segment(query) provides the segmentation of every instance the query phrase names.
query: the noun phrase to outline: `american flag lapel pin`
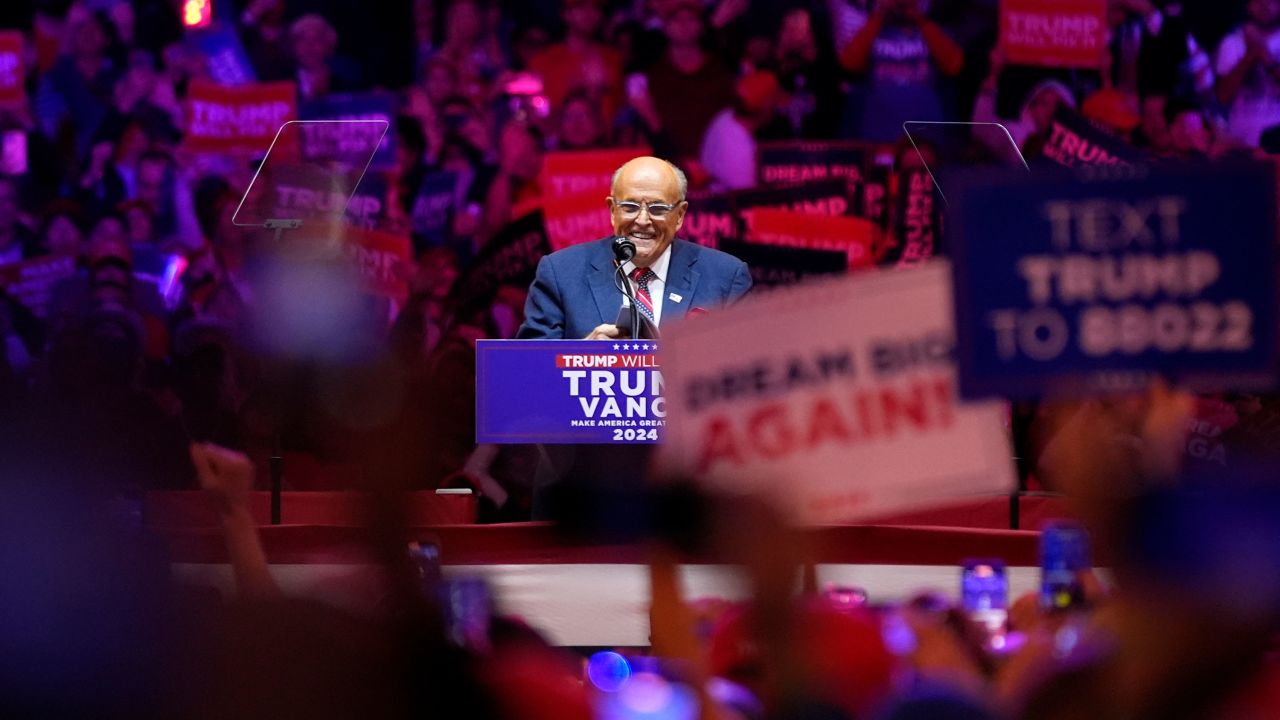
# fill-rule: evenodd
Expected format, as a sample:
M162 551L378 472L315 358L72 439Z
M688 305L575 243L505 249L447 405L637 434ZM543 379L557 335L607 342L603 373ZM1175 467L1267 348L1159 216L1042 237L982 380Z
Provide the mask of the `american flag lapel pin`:
M683 299L681 295L673 292L668 295L670 300L676 303L680 303Z

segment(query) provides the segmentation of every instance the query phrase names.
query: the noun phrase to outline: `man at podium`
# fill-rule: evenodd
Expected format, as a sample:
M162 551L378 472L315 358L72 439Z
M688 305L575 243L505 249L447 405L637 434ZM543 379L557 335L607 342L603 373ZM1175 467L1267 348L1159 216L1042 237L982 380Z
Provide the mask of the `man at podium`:
M629 284L647 337L657 337L657 327L668 327L693 312L708 311L739 299L752 287L747 264L725 253L677 239L687 207L687 179L672 163L653 157L639 157L625 163L615 174L608 203L615 235L556 251L541 259L526 303L525 320L516 337L523 339L604 339L630 336L630 326L621 329L617 324L632 317L618 279L621 274ZM600 494L627 493L644 485L652 445L626 444L618 445L541 445L534 481L533 519L551 519L614 514L601 506ZM634 243L634 255L628 260L614 253L620 239ZM575 511L583 502L594 508L584 513ZM625 498L616 504L627 507Z
M541 258L526 304L524 322L516 337L523 339L602 339L623 337L625 331L616 324L624 306L624 296L615 281L619 259L614 250L615 238L625 238L635 245L635 255L621 264L643 321L655 329L681 320L692 311L708 311L739 299L752 287L747 264L725 253L676 238L687 208L687 181L683 173L671 163L655 157L638 157L627 162L615 173L610 196L606 198L615 235L563 249Z

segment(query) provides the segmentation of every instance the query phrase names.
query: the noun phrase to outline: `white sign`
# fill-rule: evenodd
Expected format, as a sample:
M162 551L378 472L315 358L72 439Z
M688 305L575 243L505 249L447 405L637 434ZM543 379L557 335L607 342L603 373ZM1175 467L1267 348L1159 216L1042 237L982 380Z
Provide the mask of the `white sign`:
M669 425L659 462L664 470L690 474L717 490L767 496L803 525L849 522L946 503L966 495L1010 491L1014 486L1013 466L1000 403L961 403L957 395L950 274L946 262L936 261L914 270L843 278L775 292L673 328L664 338L662 357Z

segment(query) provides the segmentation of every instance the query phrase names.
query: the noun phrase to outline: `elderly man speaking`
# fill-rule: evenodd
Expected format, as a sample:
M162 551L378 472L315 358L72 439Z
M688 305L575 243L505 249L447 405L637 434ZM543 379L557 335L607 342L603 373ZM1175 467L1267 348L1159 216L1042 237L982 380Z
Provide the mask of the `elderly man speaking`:
M683 173L671 163L654 157L638 157L627 162L615 173L610 197L606 198L615 235L563 249L542 258L528 296L524 322L517 335L518 339L619 338L624 332L614 324L624 300L614 280L617 266L612 242L622 236L635 244L635 256L622 266L637 301L640 314L654 327L664 327L683 318L691 309L710 310L740 298L751 288L751 277L745 263L725 253L677 239L688 204L686 200L687 182Z

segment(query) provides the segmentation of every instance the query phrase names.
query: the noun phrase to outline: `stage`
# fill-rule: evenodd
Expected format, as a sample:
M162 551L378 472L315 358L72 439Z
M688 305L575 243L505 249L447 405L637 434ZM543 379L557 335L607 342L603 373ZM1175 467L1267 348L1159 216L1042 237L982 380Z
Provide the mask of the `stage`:
M648 646L648 581L645 550L641 545L599 545L568 542L549 525L536 523L490 525L414 523L408 537L438 544L445 576L482 576L490 583L503 613L520 617L557 644L569 646ZM1007 563L1012 598L1036 588L1038 581L1038 532L997 527L1008 520L1009 497L981 498L943 509L896 518L954 523L950 526L899 523L815 528L804 532L815 554L818 584L854 585L865 589L873 602L899 601L926 588L955 596L962 560L973 557L1001 558ZM379 571L369 558L369 531L359 523L361 497L352 493L285 493L283 517L294 524L260 527L261 537L274 577L286 593L357 609L376 609L382 592ZM167 542L176 578L230 592L233 578L221 535L202 493L164 493L148 498L148 522ZM680 569L685 598L744 599L748 590L735 568L711 558L688 558ZM463 522L472 509L471 498L421 493L411 500L414 518L442 518ZM1034 526L1064 513L1053 498L1021 498L1019 514L1026 525ZM264 523L268 500L263 492L253 499Z

